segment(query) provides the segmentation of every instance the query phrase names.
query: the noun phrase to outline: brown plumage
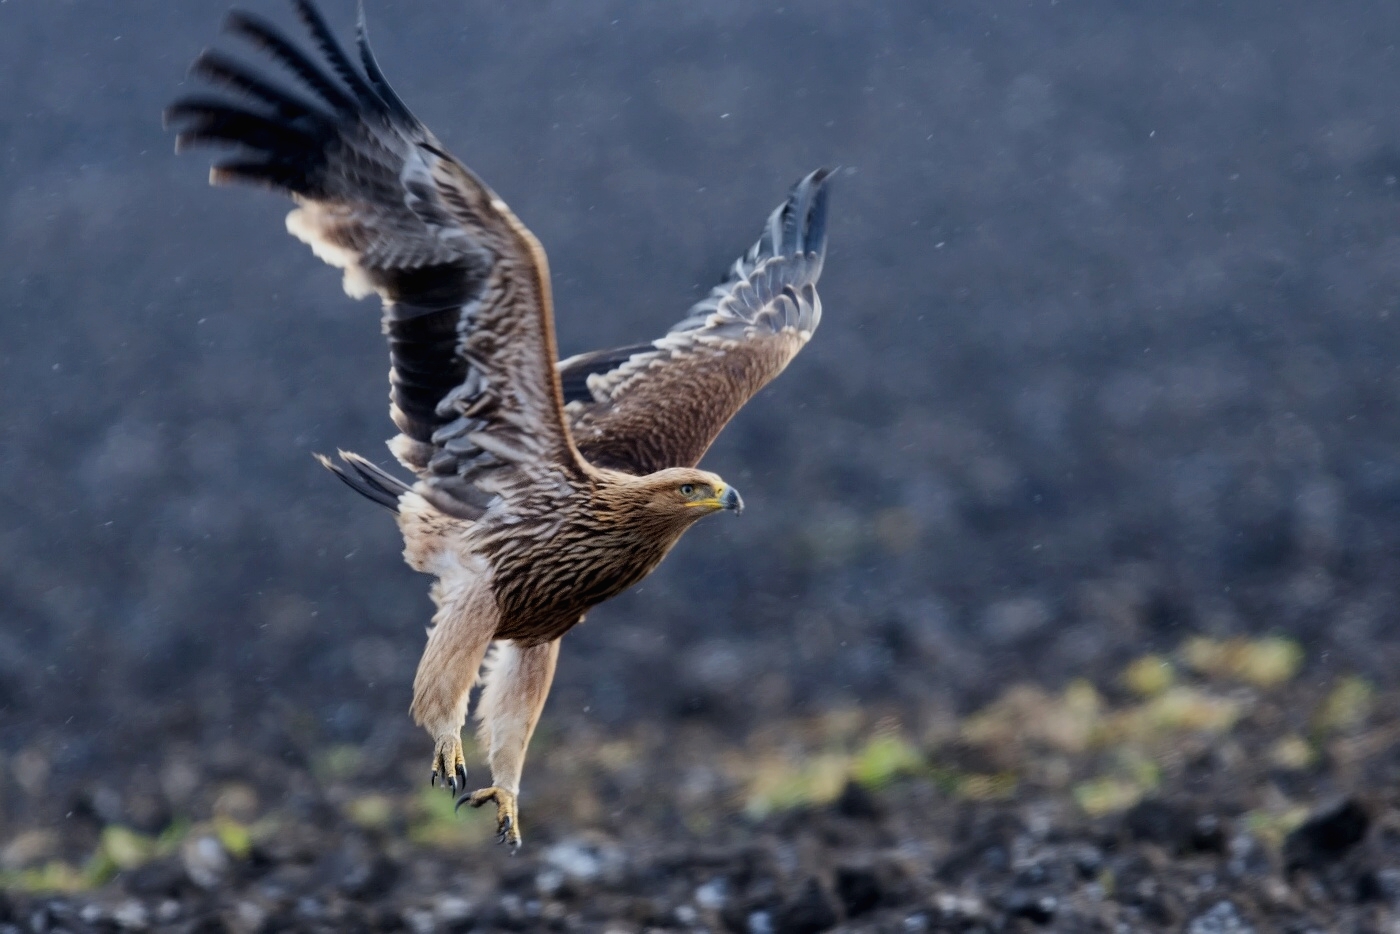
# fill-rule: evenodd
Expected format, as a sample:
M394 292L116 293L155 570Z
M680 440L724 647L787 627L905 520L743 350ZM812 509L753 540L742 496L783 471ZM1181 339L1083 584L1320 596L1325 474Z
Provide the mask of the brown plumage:
M211 170L212 183L251 182L289 194L297 204L286 225L322 259L344 270L347 293L381 296L391 361L391 416L400 432L389 448L417 478L411 486L352 453L324 463L355 490L396 511L410 566L436 577L434 624L415 679L412 715L434 738L433 779L466 790L460 734L471 690L486 661L478 716L495 784L460 798L458 804L496 801L502 838L519 843L516 801L525 751L552 681L560 637L592 607L640 581L661 561L688 527L707 513L743 507L736 490L695 465L733 414L799 352L821 320L815 287L824 260L827 170L802 178L728 277L664 336L649 343L576 356L557 363L545 252L499 198L440 145L388 86L359 27L360 68L350 61L310 0L292 0L325 62L318 64L264 20L236 10L227 28L277 60L313 94L307 98L281 88L237 60L209 50L196 59L193 73L244 98L186 97L166 112L179 131L177 149L203 144L233 146L238 154Z

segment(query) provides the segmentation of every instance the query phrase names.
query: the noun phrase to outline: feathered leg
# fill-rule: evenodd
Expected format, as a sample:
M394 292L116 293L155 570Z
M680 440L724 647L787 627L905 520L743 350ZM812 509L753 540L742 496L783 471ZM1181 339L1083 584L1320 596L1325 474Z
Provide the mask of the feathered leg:
M433 587L432 596L438 607L415 678L411 713L416 723L424 727L435 739L431 780L435 783L440 779L457 795L465 790L466 772L460 733L466 717L470 693L498 621L498 611L490 588L488 576L479 574L452 575L442 577Z
M521 841L517 805L520 781L528 745L539 719L553 679L560 644L557 640L525 648L512 641L499 641L488 663L484 685L477 712L479 741L487 750L493 785L462 797L458 802L478 807L491 800L497 804L498 833L501 841L518 847Z

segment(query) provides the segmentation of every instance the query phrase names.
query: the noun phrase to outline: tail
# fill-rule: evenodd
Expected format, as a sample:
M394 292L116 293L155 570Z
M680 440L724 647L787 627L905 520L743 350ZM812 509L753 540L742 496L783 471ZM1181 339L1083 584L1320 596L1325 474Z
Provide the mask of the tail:
M375 502L397 512L400 496L411 490L410 486L356 454L340 450L338 454L345 466L337 465L329 458L320 454L314 455L323 466L330 470L352 489Z

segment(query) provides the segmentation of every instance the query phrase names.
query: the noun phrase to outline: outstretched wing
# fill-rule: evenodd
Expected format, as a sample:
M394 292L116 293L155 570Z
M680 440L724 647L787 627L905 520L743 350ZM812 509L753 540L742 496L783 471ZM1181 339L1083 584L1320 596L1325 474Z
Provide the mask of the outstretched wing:
M816 290L826 247L825 222L830 171L823 169L806 176L793 187L786 201L772 213L759 241L733 265L728 277L663 337L650 343L578 355L558 363L567 410L577 449L594 465L640 474L676 466L694 466L730 419L762 387L781 372L813 334L821 318L821 306Z
M256 183L289 194L300 206L287 217L287 228L326 262L344 269L346 291L357 298L375 291L384 301L383 326L391 349L391 415L401 434L390 444L397 457L420 477L420 491L445 511L473 519L521 479L565 479L582 469L562 414L546 257L536 240L492 191L447 152L388 86L370 50L361 19L358 41L362 70L349 59L310 0L292 0L322 56L319 64L267 22L243 11L230 13L226 29L280 63L312 93L306 96L286 90L243 63L215 51L205 51L194 64L192 73L231 92L230 97L186 97L169 108L165 119L178 128L177 151L195 145L235 146L236 156L213 167L211 183Z

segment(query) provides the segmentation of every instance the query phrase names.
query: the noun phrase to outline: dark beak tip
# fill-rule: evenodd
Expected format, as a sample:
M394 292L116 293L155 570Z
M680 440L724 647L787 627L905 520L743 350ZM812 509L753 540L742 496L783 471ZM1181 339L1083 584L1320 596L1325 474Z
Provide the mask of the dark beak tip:
M727 488L722 500L723 505L726 510L733 511L736 515L742 513L744 506L743 500L739 493L732 487Z

